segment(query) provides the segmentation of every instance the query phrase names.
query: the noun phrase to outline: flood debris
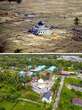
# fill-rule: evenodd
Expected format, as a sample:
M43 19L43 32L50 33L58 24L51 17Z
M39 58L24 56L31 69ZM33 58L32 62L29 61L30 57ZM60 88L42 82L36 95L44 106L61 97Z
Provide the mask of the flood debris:
M79 25L80 21L78 17L75 17L74 22L75 25Z
M0 0L0 2L7 1L10 3L13 2L17 2L19 4L23 1L21 0Z
M16 53L21 53L22 51L23 50L18 48L13 52Z
M52 34L53 32L53 31L50 27L46 26L44 22L43 21L39 21L36 25L32 27L33 28L28 31L32 33L32 34L42 36L46 36L47 34L47 36Z
M82 41L82 27L79 26L77 27L72 28L72 35L73 37L72 38L77 41Z

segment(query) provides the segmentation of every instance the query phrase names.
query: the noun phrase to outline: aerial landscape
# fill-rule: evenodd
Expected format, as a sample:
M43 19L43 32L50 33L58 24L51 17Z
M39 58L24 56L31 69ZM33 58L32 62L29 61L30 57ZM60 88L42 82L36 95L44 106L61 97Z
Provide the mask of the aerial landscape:
M0 110L82 110L82 53L82 0L0 0L0 56Z
M40 52L46 53L50 53L54 52L59 53L65 52L63 53L78 53L82 52L82 0L58 0L0 0L0 52L8 52L13 53L11 52L18 53L27 53L25 52L34 53L42 53Z
M82 55L56 55L50 54L52 55L41 54L43 55L35 54L11 54L13 55L3 54L5 55L0 55L0 110L82 110Z

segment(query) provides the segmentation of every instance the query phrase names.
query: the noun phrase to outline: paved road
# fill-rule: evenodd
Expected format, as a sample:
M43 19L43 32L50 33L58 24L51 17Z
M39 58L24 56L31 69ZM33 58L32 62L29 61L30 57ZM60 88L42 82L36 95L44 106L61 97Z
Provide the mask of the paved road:
M51 110L56 110L58 107L60 100L61 93L64 83L65 76L62 76L59 89L57 95L56 99L55 100L55 104L54 102L53 109Z

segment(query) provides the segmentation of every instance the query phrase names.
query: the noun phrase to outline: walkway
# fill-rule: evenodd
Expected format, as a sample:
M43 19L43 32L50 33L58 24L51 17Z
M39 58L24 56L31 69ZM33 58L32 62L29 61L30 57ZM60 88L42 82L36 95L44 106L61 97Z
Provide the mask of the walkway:
M61 93L64 83L65 76L62 76L61 79L60 86L58 91L57 94L54 105L53 104L53 109L51 110L56 110L58 107L60 100Z
M33 101L29 99L23 98L18 98L19 101L23 101L32 103L37 104L41 104L39 102Z

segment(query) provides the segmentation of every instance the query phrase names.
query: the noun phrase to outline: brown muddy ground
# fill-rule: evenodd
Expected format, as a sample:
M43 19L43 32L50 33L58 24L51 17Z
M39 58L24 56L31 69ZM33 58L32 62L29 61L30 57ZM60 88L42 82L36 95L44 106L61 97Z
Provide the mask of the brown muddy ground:
M82 40L73 39L73 37L76 37L71 33L75 33L71 30L74 25L73 24L74 17L78 16L80 20L80 26L82 22L82 0L76 1L78 0L68 0L70 1L64 0L23 0L23 2L19 5L18 5L15 3L10 4L6 2L1 2L0 5L0 52L15 52L17 49L22 51L19 52L25 52L35 53L39 52L39 53L43 52L46 53L50 52L50 53L54 52L58 53L65 52L73 53L82 52ZM47 25L52 25L56 27L52 36L35 36L31 34L28 33L28 29L30 29L38 21L40 20L44 21ZM33 18L30 18L27 16L31 14L35 14Z

